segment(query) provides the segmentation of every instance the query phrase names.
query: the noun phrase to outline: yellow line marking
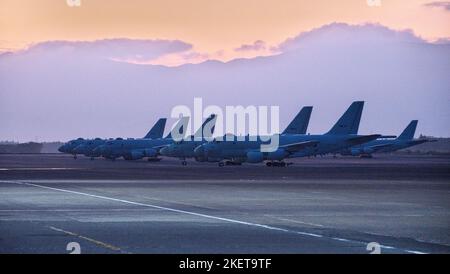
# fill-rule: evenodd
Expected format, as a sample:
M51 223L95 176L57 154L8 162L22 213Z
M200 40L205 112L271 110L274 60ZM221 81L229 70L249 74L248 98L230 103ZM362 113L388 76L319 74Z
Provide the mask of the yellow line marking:
M68 231L58 228L51 226L49 228L55 231L61 232L78 238L86 240L102 247L115 251L121 251L121 249L120 248L103 242L87 237L83 236L73 232Z

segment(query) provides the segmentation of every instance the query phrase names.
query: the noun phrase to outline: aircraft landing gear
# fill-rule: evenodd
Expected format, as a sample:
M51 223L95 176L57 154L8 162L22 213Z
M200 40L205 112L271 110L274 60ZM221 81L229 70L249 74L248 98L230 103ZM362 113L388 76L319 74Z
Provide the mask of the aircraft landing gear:
M187 161L184 160L180 163L184 166L188 165L187 164Z
M224 161L220 161L218 164L219 167L228 166L242 165L242 163L240 162L236 162L228 160Z
M94 157L90 157L91 162L93 159L94 161Z
M158 162L162 160L162 158L152 157L150 157L146 160L149 162Z
M278 162L272 161L270 162L266 162L266 166L269 167L284 167L294 164L292 163L287 163L283 161Z
M75 153L73 156L74 159L77 159L77 155Z

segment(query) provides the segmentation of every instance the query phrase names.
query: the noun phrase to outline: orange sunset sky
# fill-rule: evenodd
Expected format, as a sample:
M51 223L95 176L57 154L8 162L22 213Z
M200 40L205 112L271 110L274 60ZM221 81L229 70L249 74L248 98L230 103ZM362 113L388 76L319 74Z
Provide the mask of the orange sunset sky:
M193 50L199 54L199 58L208 59L228 60L239 57L250 57L269 54L269 48L302 32L334 22L343 22L353 24L360 24L368 22L381 24L393 29L410 29L417 35L429 41L450 38L450 2L427 0L345 0L338 1L322 0L200 0L81 0L80 7L70 7L65 0L0 0L0 51L13 51L25 48L31 44L51 40L93 40L109 38L156 39L178 39L193 45ZM263 41L263 49L256 52L240 52L235 49L246 44L251 44L259 40ZM157 60L161 63L174 61L168 60Z

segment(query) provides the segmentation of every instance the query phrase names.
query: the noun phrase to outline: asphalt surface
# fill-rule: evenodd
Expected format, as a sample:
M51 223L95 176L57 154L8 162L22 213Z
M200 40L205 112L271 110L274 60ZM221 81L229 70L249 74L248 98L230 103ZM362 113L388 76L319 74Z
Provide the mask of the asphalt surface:
M450 156L434 156L384 155L371 159L347 158L327 158L296 159L294 165L284 168L279 168L251 165L219 167L215 164L190 163L183 167L178 160L164 159L159 162L90 160L86 158L73 159L63 155L0 155L0 253L70 253L65 249L69 243L76 242L81 246L81 253L368 253L367 244L373 242L380 244L381 253L450 253Z

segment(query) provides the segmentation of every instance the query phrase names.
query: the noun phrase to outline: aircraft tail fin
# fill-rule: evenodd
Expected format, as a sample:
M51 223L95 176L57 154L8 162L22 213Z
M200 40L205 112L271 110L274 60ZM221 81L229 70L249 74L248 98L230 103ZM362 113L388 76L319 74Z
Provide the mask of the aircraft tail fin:
M181 117L179 120L173 127L169 133L165 138L170 139L179 140L183 139L186 133L187 128L189 121L189 117Z
M410 140L414 138L414 136L418 122L418 120L412 120L408 125L398 137L397 139L400 140Z
M154 139L158 139L163 137L166 121L168 119L164 118L160 118L150 130L144 137L145 138Z
M213 114L207 118L203 123L201 127L195 132L194 137L196 139L201 140L204 138L212 138L212 137L214 133L216 120L217 120L217 115L215 114Z
M357 134L359 127L361 117L364 105L364 101L354 101L333 127L325 134L342 135L353 134Z
M306 106L301 109L301 110L290 123L287 127L282 133L283 134L306 134L313 106Z

